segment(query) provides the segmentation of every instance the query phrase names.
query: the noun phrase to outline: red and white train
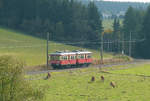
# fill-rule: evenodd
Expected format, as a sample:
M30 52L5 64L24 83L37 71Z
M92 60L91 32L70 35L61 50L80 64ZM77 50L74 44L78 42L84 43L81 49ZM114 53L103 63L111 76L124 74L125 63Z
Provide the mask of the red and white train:
M49 62L53 68L59 68L74 67L79 67L84 66L82 65L89 66L92 62L92 56L91 58L92 52L86 51L81 50L83 51L81 51L77 50L75 51L70 51L72 52L66 51L60 51L60 52L58 51L54 53L49 54Z

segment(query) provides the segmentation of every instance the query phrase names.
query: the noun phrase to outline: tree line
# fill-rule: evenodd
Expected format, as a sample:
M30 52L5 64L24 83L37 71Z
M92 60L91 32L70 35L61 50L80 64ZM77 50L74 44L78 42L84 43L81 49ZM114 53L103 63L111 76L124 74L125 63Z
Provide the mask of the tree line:
M150 23L150 6L146 9L148 10L142 10L135 8L131 7L130 6L126 12L124 19L122 23L122 26L121 24L119 20L120 19L115 18L114 21L113 26L113 30L110 30L108 29L104 31L104 39L106 42L110 41L111 43L106 44L105 43L104 48L106 51L110 51L116 53L120 53L122 52L128 55L130 55L134 57L143 58L150 58L150 53L149 55L150 49L149 45L150 43L150 27L149 29ZM109 46L109 50L108 48Z
M49 32L50 34L50 40L59 41L63 42L64 41L69 41L73 42L80 41L88 41L90 42L94 40L99 40L99 36L102 31L102 24L101 17L97 9L97 8L93 2L88 2L90 3L86 6L80 3L73 0L10 0L1 0L0 3L0 25L3 26L23 31L30 34L31 35L36 36L42 38L46 38L46 33Z

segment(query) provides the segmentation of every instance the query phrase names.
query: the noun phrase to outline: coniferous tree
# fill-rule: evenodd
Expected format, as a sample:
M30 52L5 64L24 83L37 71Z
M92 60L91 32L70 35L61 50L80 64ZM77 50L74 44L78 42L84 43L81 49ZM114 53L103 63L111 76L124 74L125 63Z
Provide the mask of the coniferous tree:
M149 6L146 12L146 14L144 18L142 30L142 33L141 38L144 38L145 40L139 43L138 44L138 50L137 51L140 56L144 58L150 58L150 53L149 55L150 50L150 46L149 48L150 42L150 27L149 29L150 23L150 6Z
M129 8L126 13L125 16L125 18L123 23L124 37L125 42L126 40L125 47L125 53L128 54L129 54L129 46L130 42L128 41L130 41L130 37L131 37L132 45L132 54L130 55L135 56L137 55L136 50L137 50L136 48L136 44L138 43L134 42L133 44L133 41L137 41L141 39L140 35L141 33L142 24L143 20L143 16L144 14L142 10L134 9L136 8L129 7Z
M120 33L121 35L120 30L120 20L116 18L114 19L113 28L113 34L112 32L113 36L112 34L113 42L113 52L119 52L120 50L120 46L119 41L120 43L120 35L121 37Z

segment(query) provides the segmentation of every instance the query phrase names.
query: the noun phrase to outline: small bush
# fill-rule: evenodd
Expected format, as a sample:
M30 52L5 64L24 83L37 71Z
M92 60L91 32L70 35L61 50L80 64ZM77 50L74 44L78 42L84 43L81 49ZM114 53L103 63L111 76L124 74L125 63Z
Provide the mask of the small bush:
M130 57L126 55L117 55L113 57L116 59L122 59L124 61L130 61L134 60Z

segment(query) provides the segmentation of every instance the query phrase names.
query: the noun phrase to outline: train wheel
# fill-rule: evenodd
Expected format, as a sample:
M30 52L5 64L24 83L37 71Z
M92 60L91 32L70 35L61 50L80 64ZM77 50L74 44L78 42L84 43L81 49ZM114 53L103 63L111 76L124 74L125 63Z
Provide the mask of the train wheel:
M56 65L52 65L53 69L58 69Z
M88 63L87 62L86 67L89 67L90 64Z

